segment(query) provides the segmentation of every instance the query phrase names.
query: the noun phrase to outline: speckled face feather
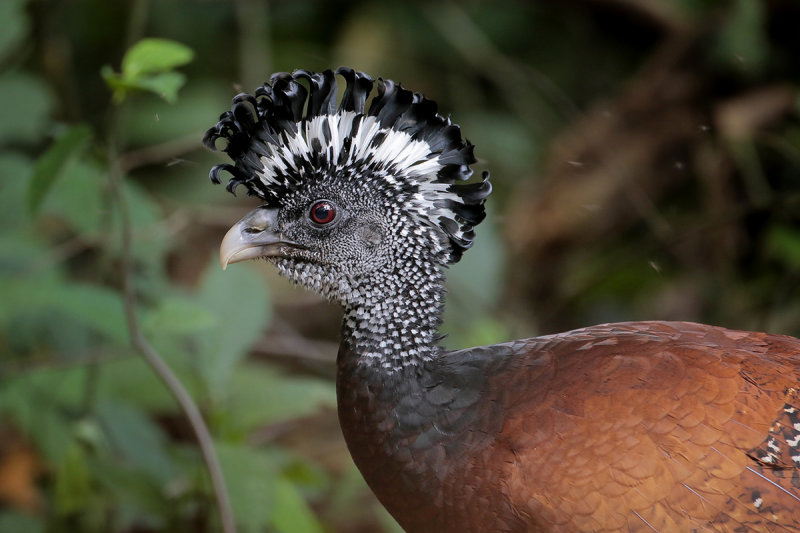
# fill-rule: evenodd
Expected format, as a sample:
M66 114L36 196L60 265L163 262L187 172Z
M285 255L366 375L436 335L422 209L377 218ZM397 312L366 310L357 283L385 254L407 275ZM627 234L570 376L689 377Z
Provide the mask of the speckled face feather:
M317 73L299 70L292 73L277 73L253 95L241 94L234 98L231 110L222 114L218 123L205 134L204 142L210 149L217 149L216 140L222 138L228 142L224 149L235 164L216 165L210 172L211 180L218 184L223 170L232 175L227 187L232 191L241 185L271 205L280 205L296 191L310 188L333 179L341 181L346 177L354 184L369 178L371 187L423 224L437 229L442 235L441 263L455 263L472 244L474 237L473 229L485 216L483 204L491 189L487 172L479 183L462 184L473 175L469 165L474 162L473 145L461 138L460 128L437 113L436 103L389 80L377 80L377 92L366 111L366 102L373 89L373 80L365 74L341 67L336 73L345 79L347 86L341 103L336 107L337 79L332 71ZM307 80L310 91L299 81Z

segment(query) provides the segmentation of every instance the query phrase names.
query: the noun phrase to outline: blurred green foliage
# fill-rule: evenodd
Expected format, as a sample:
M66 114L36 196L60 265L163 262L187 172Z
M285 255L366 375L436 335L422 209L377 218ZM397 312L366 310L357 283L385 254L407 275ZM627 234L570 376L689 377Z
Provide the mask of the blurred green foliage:
M182 73L172 69L190 62L193 57L193 50L179 43L164 39L147 38L137 42L123 55L120 73L115 73L111 67L107 65L102 68L101 73L106 82L113 90L113 99L116 104L122 103L128 91L135 90L154 92L170 103L177 101L177 92L184 85L186 78Z
M800 55L792 22L800 11L793 2L686 0L665 3L482 1L449 2L205 1L6 0L0 4L0 353L0 531L218 531L209 479L194 440L170 393L130 346L123 304L120 211L110 191L109 168L119 164L133 232L131 271L139 304L136 312L145 334L188 388L211 426L241 531L389 531L396 527L370 496L337 433L333 384L338 311L284 284L262 265L241 265L223 274L213 256L224 230L252 205L207 184L207 171L221 156L202 151L199 140L236 92L262 84L272 71L350 66L396 80L437 100L477 146L478 170L491 169L496 190L475 247L450 272L445 344L455 348L616 319L679 318L800 335L800 99ZM663 104L667 116L689 112L690 133L664 146L649 118ZM651 80L667 94L674 83L691 87L691 98L658 100L640 89ZM583 197L625 171L639 177L621 193ZM655 148L603 174L602 163L650 142ZM577 197L587 222L571 228L557 217ZM691 51L666 69L653 68L682 45ZM616 120L631 132L611 135L603 125ZM576 171L574 184L560 174L566 167Z

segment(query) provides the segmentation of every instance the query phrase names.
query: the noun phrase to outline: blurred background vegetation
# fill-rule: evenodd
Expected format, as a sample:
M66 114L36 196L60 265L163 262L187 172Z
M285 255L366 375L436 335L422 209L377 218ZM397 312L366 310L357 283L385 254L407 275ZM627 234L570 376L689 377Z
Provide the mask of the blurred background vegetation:
M498 341L618 320L679 319L800 336L800 37L800 3L793 0L524 0L431 2L258 0L2 0L0 15L0 532L208 532L220 530L210 482L191 430L169 392L131 346L124 311L124 279L131 279L141 330L179 375L209 423L242 532L393 531L396 527L371 496L350 460L337 427L333 381L340 310L284 283L264 263L237 265L223 274L216 260L217 245L227 228L255 204L209 184L206 172L223 157L203 151L199 139L239 91L251 91L274 71L349 66L398 81L438 101L477 146L478 170L491 169L495 186L488 221L481 225L477 245L451 272L446 329L449 348ZM124 52L145 36L175 40L194 52L159 73L125 81ZM131 258L125 259L123 212L130 212Z

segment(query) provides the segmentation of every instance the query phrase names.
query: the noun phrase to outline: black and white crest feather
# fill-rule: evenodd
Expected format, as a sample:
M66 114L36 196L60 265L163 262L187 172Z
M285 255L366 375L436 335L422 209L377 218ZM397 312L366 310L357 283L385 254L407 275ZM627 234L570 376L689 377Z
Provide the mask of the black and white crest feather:
M212 150L217 150L216 140L222 138L228 142L223 149L234 162L213 167L209 178L219 184L222 171L232 174L227 187L232 193L239 185L245 186L249 194L260 197L271 205L280 205L282 198L311 183L338 175L348 175L376 181L375 186L392 191L405 210L424 223L440 228L449 241L448 262L456 262L472 244L474 237L473 227L482 221L485 215L483 203L492 190L486 171L481 182L461 183L473 175L469 165L475 162L472 144L462 139L459 126L439 114L436 103L389 80L378 79L376 84L367 74L342 67L335 72L346 81L345 93L337 106L337 78L330 69L320 73L298 70L293 73L277 73L253 94L240 94L234 98L231 110L222 114L218 123L206 132L203 143ZM367 102L375 85L377 90L366 110Z

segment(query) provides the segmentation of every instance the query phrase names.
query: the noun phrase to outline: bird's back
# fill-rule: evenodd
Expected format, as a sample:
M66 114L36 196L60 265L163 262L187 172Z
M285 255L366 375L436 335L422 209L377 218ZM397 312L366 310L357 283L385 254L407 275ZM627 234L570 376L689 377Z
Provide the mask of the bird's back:
M346 385L340 374L340 415L350 449L370 485L402 525L411 531L600 531L779 530L800 531L800 340L789 337L735 331L689 323L642 322L596 326L562 334L452 352L421 373L418 379L384 386L378 395L370 395L368 380L360 380L371 413L383 413L370 420L353 400L359 385Z

